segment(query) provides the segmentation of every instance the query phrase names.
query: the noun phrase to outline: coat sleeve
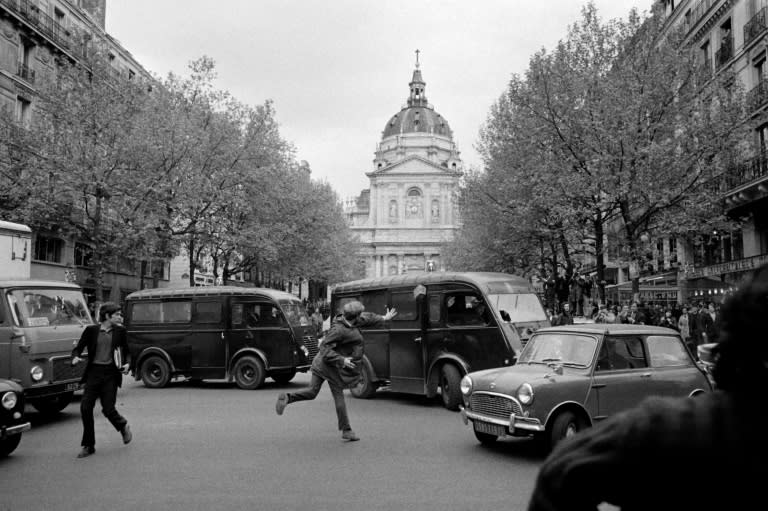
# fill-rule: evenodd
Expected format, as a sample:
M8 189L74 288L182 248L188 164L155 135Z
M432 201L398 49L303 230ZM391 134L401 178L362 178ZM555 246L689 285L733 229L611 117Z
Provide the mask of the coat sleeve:
M73 350L71 356L81 358L83 352L88 346L93 336L98 334L98 331L100 327L99 325L88 325L83 331L79 340L77 344Z
M384 316L369 312L363 312L356 321L356 326L360 328L371 327L379 327L385 323Z
M127 332L125 328L121 327L117 327L114 332L115 338L115 347L121 351L123 364L131 364L131 357L127 342Z
M332 325L330 330L326 334L325 339L321 345L322 358L325 363L340 368L344 367L344 357L336 351L336 348L343 339L343 331L335 325Z

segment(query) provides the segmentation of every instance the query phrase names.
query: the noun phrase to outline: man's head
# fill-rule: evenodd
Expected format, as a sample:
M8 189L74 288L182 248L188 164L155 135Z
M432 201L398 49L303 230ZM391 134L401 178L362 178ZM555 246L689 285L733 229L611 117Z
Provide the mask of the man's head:
M768 264L758 269L753 278L747 282L722 305L721 312L722 329L719 343L714 350L715 364L713 375L719 388L730 392L765 393L768 389L768 343L764 335L768 328Z
M113 324L122 324L122 315L121 310L119 306L113 302L106 302L102 304L99 310L99 322L104 323L105 321L109 321Z
M342 313L344 318L348 321L354 321L365 309L362 303L358 301L352 301L345 304L342 309Z
M563 311L565 312L569 312L570 308L570 306L568 302L565 302L563 305Z

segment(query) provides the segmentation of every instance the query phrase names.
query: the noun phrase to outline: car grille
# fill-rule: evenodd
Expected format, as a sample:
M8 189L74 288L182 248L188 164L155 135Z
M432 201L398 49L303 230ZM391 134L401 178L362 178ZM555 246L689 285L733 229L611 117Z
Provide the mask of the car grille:
M470 400L470 408L473 412L484 415L505 420L509 420L512 413L516 415L522 415L522 409L519 403L514 399L510 397L500 395L477 392L471 395Z
M85 366L85 362L72 366L70 357L66 357L62 358L57 358L53 360L53 382L71 380L79 380L82 376Z
M312 336L307 335L303 337L303 343L309 352L307 356L307 360L311 362L319 351L317 339Z

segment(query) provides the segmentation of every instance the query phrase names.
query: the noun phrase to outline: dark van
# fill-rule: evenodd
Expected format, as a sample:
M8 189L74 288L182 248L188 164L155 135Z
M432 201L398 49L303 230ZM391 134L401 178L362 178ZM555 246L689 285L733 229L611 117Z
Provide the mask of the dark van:
M381 328L363 330L365 353L362 383L351 391L357 397L367 398L373 396L377 388L386 386L392 391L433 396L440 392L445 408L457 410L461 402L460 381L466 373L482 369L513 365L528 338L539 328L550 325L540 300L527 279L503 273L466 273L430 272L361 280L338 285L333 289L331 308L338 313L346 302L357 300L362 302L367 311L383 314L386 308L396 308L398 313L389 323Z
M307 372L317 351L317 341L310 321L300 300L295 295L271 289L213 286L176 289L155 289L138 291L127 296L125 306L125 321L134 377L150 388L163 388L173 376L184 376L193 380L216 379L234 380L239 387L245 389L259 388L267 376L279 383L287 383L299 372Z

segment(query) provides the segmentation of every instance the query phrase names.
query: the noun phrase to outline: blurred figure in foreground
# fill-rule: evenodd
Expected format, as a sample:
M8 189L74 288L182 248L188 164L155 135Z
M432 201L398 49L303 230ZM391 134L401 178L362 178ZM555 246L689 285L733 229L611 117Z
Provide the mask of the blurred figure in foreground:
M605 503L627 510L693 509L697 510L750 509L763 499L764 464L768 456L768 441L764 432L768 411L765 402L768 384L768 267L764 266L723 305L721 312L722 328L719 344L715 348L715 363L713 374L718 390L712 393L692 397L673 399L651 398L636 408L614 416L558 445L542 466L529 506L529 511L592 510Z

